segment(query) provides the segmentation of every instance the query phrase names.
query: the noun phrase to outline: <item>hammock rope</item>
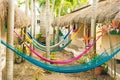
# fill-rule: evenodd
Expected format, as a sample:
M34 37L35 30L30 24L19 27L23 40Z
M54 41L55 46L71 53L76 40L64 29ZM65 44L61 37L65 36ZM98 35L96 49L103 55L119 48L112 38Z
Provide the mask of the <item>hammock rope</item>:
M69 45L72 41L73 40L69 40L65 45L55 50L50 50L50 52L55 52L63 50L63 49ZM32 43L33 45L34 46L38 49L45 52L47 51L44 49L43 49L36 44L34 43ZM22 37L20 36L14 31L14 32L16 35L17 36L22 40ZM31 42L32 42L32 41L31 40Z
M39 41L34 37L30 34L30 31L27 31L28 36L32 39L33 38L40 44L45 46L47 45ZM59 38L59 36L58 36L54 39L56 40L50 41L50 44L53 45L53 43L57 41ZM65 29L61 32L59 33L61 33L64 34L62 33L66 30ZM64 36L66 35L61 35Z
M49 47L52 48L53 48L61 44L68 36L69 34L70 36L70 34L72 30L72 28L64 37L60 42L52 46ZM30 35L32 34L28 34L31 36L34 43L41 47L45 48L47 46L42 45L40 41L40 44L39 41L38 41L33 37ZM73 40L81 29L83 27L81 26L78 30L71 38L71 40ZM27 36L27 35L26 34L26 36Z
M73 40L81 29L80 27L77 32L73 35L71 40L70 40L63 46L55 50L50 50L50 52L55 52L63 50L63 49L69 45L72 41L72 38ZM46 49L44 49L33 42L32 39L28 38L31 37L33 37L29 34L31 36L28 36L24 33L26 36L26 37L31 44L32 42L33 46L34 46L40 50L46 52ZM82 26L81 25L81 27L82 27ZM66 36L67 36L67 35L66 34ZM37 40L36 39L36 41L37 41Z
M27 35L27 38L30 38L28 40L31 42L33 40L32 44L33 43L34 43L41 47L46 48L46 46L41 44L41 41L39 44L38 42L35 38L31 36L32 38L31 40L30 37L28 37L28 35L23 32L26 37ZM50 46L50 48L53 48L61 44L68 36L71 32L73 30L70 30L64 37L60 42L54 45ZM31 35L30 33L29 35Z
M98 66L103 64L109 60L113 57L120 51L120 47L116 48L117 49L113 51L112 54L108 54L108 53L104 51L103 53L92 60L90 60L90 61L83 64L81 64L70 66L58 66L49 64L39 61L36 59L29 56L28 56L20 51L15 49L15 48L6 43L2 41L1 42L2 44L11 50L16 54L20 56L28 61L33 64L37 66L48 70L57 72L62 73L74 73L87 71L92 69Z
M25 45L29 48L31 52L35 54L36 56L45 61L48 62L56 64L66 64L77 60L84 55L93 47L96 42L98 40L99 40L102 35L100 35L96 40L96 41L95 41L91 44L89 48L88 48L82 52L76 57L73 58L69 60L60 61L56 61L50 60L41 56L39 53L34 50L29 46L25 43ZM14 31L17 36L19 37L19 35ZM20 38L22 41L24 40Z

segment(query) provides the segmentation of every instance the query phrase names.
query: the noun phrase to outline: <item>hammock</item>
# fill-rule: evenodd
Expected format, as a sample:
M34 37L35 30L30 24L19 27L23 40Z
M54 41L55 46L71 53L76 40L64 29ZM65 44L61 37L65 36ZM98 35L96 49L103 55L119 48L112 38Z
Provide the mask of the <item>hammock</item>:
M34 38L30 33L27 32L30 35L30 37L33 40L33 43L37 44L39 46L44 48L46 48L46 45L42 45L43 43ZM57 44L50 46L50 48L53 48L59 45L64 41L65 41L69 34L71 33L72 30L71 30L64 36L64 38L58 43ZM25 34L25 33L23 32L25 34L25 36L29 36ZM28 37L27 37L28 38ZM31 37L32 37L32 38ZM29 40L29 39L28 40Z
M73 40L69 40L65 45L55 50L50 50L50 52L55 52L63 50L63 49L69 45L72 41ZM43 49L36 44L34 43L32 44L38 49L45 52L47 51L44 49Z
M93 43L89 48L84 51L79 54L81 55L77 55L79 56L73 58L69 60L59 61L55 61L47 59L43 57L41 56L43 55L41 55L37 52L34 50L29 46L25 43L25 45L29 48L31 52L35 54L36 56L45 61L48 62L56 64L66 64L77 60L85 54L93 47L96 42L101 36L99 36L97 40L94 42ZM19 35L14 31L17 36L19 37ZM21 37L20 39L23 41Z
M103 53L92 60L83 64L81 64L70 66L58 66L49 64L36 60L36 59L26 55L26 54L23 53L17 50L8 44L2 41L1 42L2 44L11 50L16 54L20 56L30 62L35 65L51 71L53 71L63 73L73 73L82 72L93 69L94 68L105 63L106 62L116 55L120 50L120 47L118 47L115 51L110 54L108 54L108 53L104 51Z
M55 50L50 50L50 52L55 52L63 50L63 49L69 45L76 36L80 30L82 28L79 28L77 32L71 37L71 40L70 40L63 46ZM36 44L29 38L30 37L32 37L29 33L29 37L27 35L23 32L26 36L30 43L34 44L32 45L34 46L40 50L46 52L46 49L44 49L40 47ZM15 31L15 33L16 33L16 32ZM67 38L67 35L66 36ZM36 41L37 41L37 40L36 39Z
M55 38L55 40L51 41L50 40L50 45L54 45L52 44L54 43L59 39L59 36L60 36L64 36L63 33L63 31L65 31L64 29L61 33L61 30L59 30L59 34L60 35ZM45 46L47 45L39 41L34 37L32 37L32 34L31 36L30 31L27 31L28 36L32 39L33 38L40 44Z
M33 41L33 43L34 43L41 47L45 48L46 46L41 44L41 41L39 44L39 40L38 42L30 33L28 33L30 36L31 37L32 37L32 38L31 38ZM72 28L64 37L60 42L52 46L49 46L52 48L57 46L61 44L68 36L72 30ZM72 41L81 29L82 27L82 26L78 29L78 30L71 38ZM30 38L29 37L28 37L26 38ZM27 39L29 40L30 40L30 39ZM25 33L24 32L24 34L25 34ZM27 35L26 34L26 36L27 36Z
M61 51L62 50L72 42L72 40L69 40L65 45L55 50L50 50L50 52L54 52ZM46 52L46 51L47 50L43 49L37 45L38 44L33 43L34 46L40 50ZM16 35L17 36L18 36L23 42L22 37L20 37L14 30L14 32ZM31 42L32 42L32 41L31 40Z

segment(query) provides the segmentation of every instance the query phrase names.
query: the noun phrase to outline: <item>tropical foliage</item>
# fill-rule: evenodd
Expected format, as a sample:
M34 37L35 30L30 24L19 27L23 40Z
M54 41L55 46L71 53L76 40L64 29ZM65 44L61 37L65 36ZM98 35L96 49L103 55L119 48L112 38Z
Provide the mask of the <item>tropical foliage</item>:
M63 0L62 6L60 14L62 16L68 13L69 13L74 9L78 8L83 5L88 3L88 0ZM61 3L62 0L54 0L50 0L50 3L51 9L54 4L54 13L56 17L58 16ZM45 5L46 1L47 0L37 0L35 1L39 4L39 8L41 8L41 6ZM19 7L24 4L25 4L25 0L17 0L18 5ZM29 0L29 10L30 8L31 0ZM54 3L53 5L53 1L55 1L55 5Z

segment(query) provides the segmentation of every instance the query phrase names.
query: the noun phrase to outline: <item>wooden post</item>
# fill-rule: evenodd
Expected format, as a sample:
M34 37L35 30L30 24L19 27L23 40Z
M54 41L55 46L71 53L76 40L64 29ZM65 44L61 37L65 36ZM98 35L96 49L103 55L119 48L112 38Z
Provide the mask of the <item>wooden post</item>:
M7 24L7 43L11 45L12 47L14 42L13 43L13 38L14 24L14 0L8 0L8 15L7 19L8 17ZM7 48L6 51L6 80L13 80L13 52Z

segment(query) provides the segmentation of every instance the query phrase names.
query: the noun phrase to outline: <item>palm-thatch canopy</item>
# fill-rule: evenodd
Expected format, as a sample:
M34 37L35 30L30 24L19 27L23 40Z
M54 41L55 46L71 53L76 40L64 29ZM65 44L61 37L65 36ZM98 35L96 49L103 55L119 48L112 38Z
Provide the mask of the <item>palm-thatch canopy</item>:
M116 22L119 18L120 20L120 0L110 0L112 1L108 0L104 0L106 1L102 1L97 4L96 10L97 10L95 14L96 14L96 20L97 24L99 21L100 23L106 21L106 20L110 20L115 19ZM52 24L52 26L57 26L57 25L61 27L66 26L70 24L76 23L78 22L88 24L92 23L91 22L91 18L93 14L92 11L93 9L91 5L86 5L88 6L85 6L75 11L74 11L71 13L61 17L60 20L60 21L56 19Z
M15 23L14 23L16 28L27 27L30 25L30 18L29 17L25 15L25 13L21 11L18 7L15 7L15 13L14 20L15 18Z
M27 26L26 27L30 24L30 20L29 17L26 16L24 12L22 12L16 5L15 8L15 15L14 20L15 20L14 24L15 28L19 28L23 27ZM8 5L8 0L0 0L0 25L3 26L6 22L7 24L7 19Z

